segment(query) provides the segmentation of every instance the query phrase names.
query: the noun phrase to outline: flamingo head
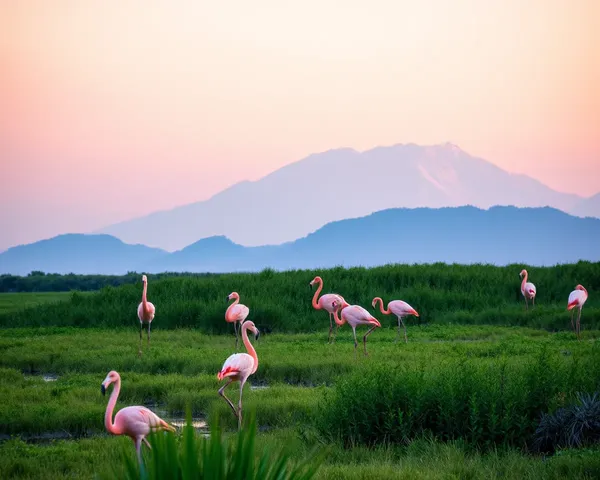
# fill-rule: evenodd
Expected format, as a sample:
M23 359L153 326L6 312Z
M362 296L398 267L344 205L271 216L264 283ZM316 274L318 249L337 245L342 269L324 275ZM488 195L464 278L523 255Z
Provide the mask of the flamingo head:
M120 376L118 372L117 372L113 370L109 372L104 380L101 385L101 391L104 396L106 392L106 390L110 384L116 382L120 380Z
M372 307L375 308L376 308L377 302L380 301L383 303L382 299L379 297L375 297L372 302Z
M315 276L313 280L311 281L309 285L312 287L314 284L318 283L322 283L322 280L320 276Z
M233 292L229 294L227 298L228 301L232 299L239 299L239 294L237 292Z
M257 341L260 335L260 332L253 322L249 320L243 323L243 328L247 328L246 329L251 331L254 335Z
M144 273L144 275L142 275L142 281L143 283L147 283L147 277Z
M332 306L334 310L335 311L336 311L343 307L343 302L337 299L336 299L332 301Z
M521 278L526 275L527 275L527 272L524 268L520 273L519 275Z

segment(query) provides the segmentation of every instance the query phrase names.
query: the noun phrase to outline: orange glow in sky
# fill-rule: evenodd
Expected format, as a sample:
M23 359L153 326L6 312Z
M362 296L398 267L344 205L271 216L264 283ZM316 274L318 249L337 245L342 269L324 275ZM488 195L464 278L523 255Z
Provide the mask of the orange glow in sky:
M66 232L85 232L146 213L204 199L242 179L256 179L281 166L313 153L339 147L368 148L399 143L435 144L448 141L507 170L530 175L558 190L588 196L600 191L600 29L600 2L593 0L376 0L362 1L304 0L300 2L264 1L193 1L5 0L0 3L0 203L0 249Z

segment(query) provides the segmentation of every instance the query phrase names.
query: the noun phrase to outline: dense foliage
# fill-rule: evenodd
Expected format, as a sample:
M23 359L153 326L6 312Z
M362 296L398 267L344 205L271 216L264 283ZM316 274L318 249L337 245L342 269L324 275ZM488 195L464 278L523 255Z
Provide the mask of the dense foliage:
M542 413L551 412L573 400L577 392L600 390L600 345L596 343L590 356L578 356L568 363L559 357L571 352L552 355L545 346L536 355L511 363L509 344L499 346L495 362L486 363L471 355L417 368L403 366L378 365L339 379L319 410L318 425L322 433L332 439L338 439L349 445L354 443L375 444L388 441L406 443L423 434L431 434L444 441L461 439L470 445L482 448L501 446L520 447L531 444Z
M85 291L95 291L107 286L115 287L127 284L134 284L140 281L142 273L130 272L125 275L87 275L46 273L39 271L33 271L26 276L20 276L8 274L0 274L0 293L33 292L54 292ZM188 277L207 277L219 275L208 273L191 273L166 272L149 276L153 281L163 278L187 276Z
M439 323L517 325L557 329L570 329L570 316L566 309L568 295L578 283L585 285L591 295L584 308L582 329L600 327L600 302L595 294L600 288L600 263L581 262L576 264L529 269L530 280L537 286L536 307L526 311L520 291L519 273L524 266L497 267L485 265L392 265L369 269L362 268L277 272L266 270L256 274L233 274L209 276L157 277L149 276L148 299L157 307L153 328L195 327L206 333L225 333L233 328L223 320L228 295L232 290L240 293L242 303L250 307L250 317L263 332L276 331L308 332L321 330L329 325L328 313L311 308L311 299L314 292L308 285L315 275L321 275L324 281L323 293L334 291L343 295L349 303L362 305L372 312L371 301L376 296L381 296L385 302L398 298L407 301L419 312L420 317L407 319L408 324ZM118 287L105 286L98 293L84 296L73 291L68 301L44 305L9 314L0 314L0 326L138 326L136 311L141 298L142 286L139 277L135 284L124 284ZM384 318L384 326L397 324L396 318Z

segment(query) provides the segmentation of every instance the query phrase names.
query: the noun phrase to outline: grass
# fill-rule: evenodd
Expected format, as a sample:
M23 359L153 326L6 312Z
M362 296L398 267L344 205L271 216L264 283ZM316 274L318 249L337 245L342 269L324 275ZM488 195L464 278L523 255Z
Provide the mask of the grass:
M318 428L320 414L337 412L342 425L345 413L360 407L360 395L347 395L339 405L326 403L345 383L388 369L443 375L440 365L452 365L467 361L481 369L494 368L500 361L515 369L532 362L544 351L553 359L549 368L554 372L595 361L599 347L600 332L586 330L580 343L572 333L554 333L522 327L430 325L409 326L409 344L394 342L396 331L391 324L369 336L369 356L354 356L350 328L342 327L334 344L327 345L327 328L316 334L263 334L256 345L260 366L244 390L244 410L255 413L258 425L257 456L267 447L289 446L294 461L304 460L317 445L330 449L315 478L544 478L591 478L599 472L598 449L562 450L548 460L521 451L519 447L507 445L482 451L474 450L462 439L435 438L424 431L415 433L407 444L382 443L369 447L323 435ZM227 405L217 394L216 373L234 347L234 335L209 335L193 329L155 330L148 350L144 341L142 358L137 356L139 338L137 328L102 329L98 328L49 327L1 329L0 339L0 395L4 402L0 414L0 433L6 441L0 444L0 478L59 478L64 475L92 479L94 472L115 473L110 469L123 450L134 459L132 440L106 435L102 421L107 399L101 395L99 385L111 368L120 372L123 382L117 410L129 404L146 404L169 421L182 418L186 405L190 405L194 416L211 424L221 417L226 437L233 436L238 423ZM588 382L599 382L597 369L586 373ZM226 391L235 404L239 389L234 386ZM43 374L56 376L54 381L44 381ZM51 436L72 438L47 442Z
M29 292L25 293L0 293L0 314L13 314L17 311L34 307L39 305L69 300L69 293L65 292Z
M334 291L343 295L349 303L361 305L373 312L371 301L376 296L381 296L386 303L392 299L404 299L419 312L420 317L407 320L411 324L472 324L526 326L551 330L569 330L570 316L566 309L568 295L579 282L591 292L582 315L582 328L600 329L600 298L595 294L600 288L600 263L581 262L577 264L529 269L529 279L537 285L536 307L526 311L521 293L519 273L523 265L497 267L486 265L393 265L369 269L361 268L279 272L267 270L257 274L232 274L202 277L167 277L155 280L149 276L148 299L157 306L153 328L194 328L206 333L220 334L232 331L232 326L222 320L227 306L226 296L232 291L240 292L241 302L250 308L250 317L263 332L316 332L329 327L328 313L311 308L312 293L309 283L317 273L324 279L324 293ZM141 299L142 286L139 282L116 287L108 286L93 294L72 293L66 302L46 304L12 313L0 313L0 326L11 327L52 326L101 327L124 327L137 325L136 308ZM393 324L397 319L386 317L385 324Z

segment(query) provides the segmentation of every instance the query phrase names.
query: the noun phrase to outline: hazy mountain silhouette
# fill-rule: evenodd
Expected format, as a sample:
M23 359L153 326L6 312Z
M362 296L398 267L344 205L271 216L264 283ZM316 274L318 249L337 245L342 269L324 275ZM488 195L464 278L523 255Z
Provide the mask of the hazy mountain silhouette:
M12 248L0 255L0 273L26 274L33 270L60 273L124 273L131 271L154 273L167 271L209 272L258 271L268 267L279 270L320 268L337 266L372 266L390 263L474 263L547 265L576 262L580 260L600 261L600 219L575 217L550 207L540 208L493 207L488 211L469 206L461 207L402 209L387 209L364 217L333 222L298 240L274 246L244 247L223 236L215 236L201 240L179 251L169 253L139 245L127 245L115 238L105 235L65 235L23 246Z
M435 209L388 209L364 217L334 222L303 238L277 246L243 247L224 237L214 237L202 240L182 250L148 263L147 270L151 272L170 271L220 272L243 271L256 271L269 267L280 270L346 266L373 266L391 263L488 263L503 265L522 262L532 265L547 265L576 262L580 260L600 261L600 219L578 218L549 207L539 208L495 207L484 210L469 206Z
M35 270L53 273L70 273L83 274L87 273L110 274L124 274L130 271L138 270L151 260L169 254L163 250L148 247L144 245L129 245L114 237L106 235L65 234L30 244L13 247L0 254L0 273L9 273L21 275L25 275Z
M600 217L600 192L592 197L586 198L577 203L571 212L575 215L583 217Z
M579 196L557 192L528 176L511 174L486 161L471 156L452 144L429 146L407 144L376 148L361 153L349 148L333 150L313 155L279 169L255 182L241 182L206 200L106 227L101 232L113 235L129 243L143 243L172 251L182 248L200 238L223 235L240 244L251 246L282 243L304 236L328 222L361 216L392 207L436 207L470 205L486 208L494 205L537 206L551 206L568 212L583 199Z

